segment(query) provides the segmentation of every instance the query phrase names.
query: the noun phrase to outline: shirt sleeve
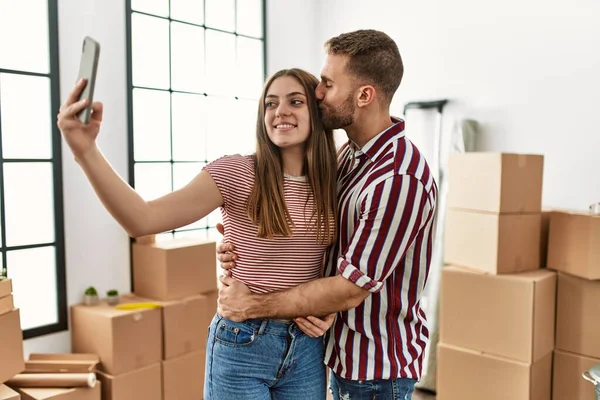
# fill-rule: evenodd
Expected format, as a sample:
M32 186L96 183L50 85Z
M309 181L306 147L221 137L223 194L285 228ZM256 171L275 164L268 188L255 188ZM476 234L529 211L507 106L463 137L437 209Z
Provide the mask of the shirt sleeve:
M395 175L373 186L367 193L361 203L359 219L351 236L347 247L338 259L337 264L339 274L359 286L372 292L378 292L382 287L384 282L400 263L422 229L433 217L432 208L426 189L422 182L410 175Z
M208 172L217 185L223 199L223 207L226 209L246 199L254 179L254 173L253 164L249 158L239 155L229 155L217 159L206 165L203 170Z

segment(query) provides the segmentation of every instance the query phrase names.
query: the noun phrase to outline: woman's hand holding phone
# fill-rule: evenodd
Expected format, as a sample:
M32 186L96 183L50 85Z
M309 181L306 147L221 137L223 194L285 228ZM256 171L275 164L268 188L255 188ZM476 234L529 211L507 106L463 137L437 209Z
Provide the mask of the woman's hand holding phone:
M85 79L80 79L68 96L64 104L60 107L60 111L57 117L57 124L62 134L72 151L76 159L82 159L88 152L96 147L96 138L99 132L102 120L103 106L101 102L93 102L91 118L89 124L84 124L78 117L78 113L88 106L89 99L78 100L87 83Z

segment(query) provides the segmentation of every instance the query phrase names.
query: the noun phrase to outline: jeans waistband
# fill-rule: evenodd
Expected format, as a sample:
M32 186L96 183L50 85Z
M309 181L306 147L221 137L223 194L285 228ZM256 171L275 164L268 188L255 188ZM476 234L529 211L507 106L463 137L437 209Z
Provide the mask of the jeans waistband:
M244 321L244 324L252 328L258 334L262 334L266 333L284 335L292 332L296 328L297 330L296 324L292 321L286 322L286 321L271 319L251 319Z

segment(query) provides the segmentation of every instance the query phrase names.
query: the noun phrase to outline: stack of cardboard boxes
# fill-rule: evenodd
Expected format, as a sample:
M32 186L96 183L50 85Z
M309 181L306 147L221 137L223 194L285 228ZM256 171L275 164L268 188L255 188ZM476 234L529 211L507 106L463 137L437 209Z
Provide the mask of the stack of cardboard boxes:
M160 308L131 310L119 310L103 301L99 305L91 306L78 304L71 307L71 327L72 349L73 353L88 353L97 354L100 359L99 371L97 375L103 386L102 398L116 400L132 398L138 393L143 399L161 400L161 370L160 365L162 344L161 323L161 312ZM121 303L142 301L134 296L122 296Z
M548 267L558 271L556 330L556 341L554 359L553 400L586 400L595 398L593 385L582 378L582 373L600 363L600 216L589 213L554 210L551 214L550 221L548 256Z
M66 388L50 388L24 387L29 385L16 385L15 377L33 374L40 372L51 373L75 372L70 370L72 357L76 358L76 366L81 365L82 357L74 355L31 355L29 360L25 362L23 356L23 334L21 328L19 310L14 308L14 303L12 293L12 283L10 279L0 279L0 400L100 400L101 396L100 382L94 382L88 387ZM95 366L94 355L84 355L88 357L83 361L87 366L89 372ZM42 370L37 369L42 365L46 367ZM39 386L37 382L32 386Z
M76 353L97 353L100 358L98 377L103 385L103 400L118 400L141 399L150 400L201 399L203 395L205 348L209 324L216 311L217 287L215 243L188 239L179 239L167 242L134 243L132 251L134 294L120 297L120 304L133 304L132 309L124 309L102 302L97 306L76 305L71 308L72 351ZM144 302L160 306L154 309Z
M0 278L0 400L18 400L21 396L3 383L24 370L23 345L23 339L20 321L20 314L19 309L15 309L12 293L12 280Z
M101 400L101 383L97 381L93 372L99 360L97 356L92 354L31 354L29 358L25 363L25 369L22 374L17 375L6 383L18 392L23 400ZM51 383L61 381L60 386L72 386L70 387L52 387L58 385ZM87 380L83 381L82 376L87 376ZM28 377L34 379L26 379Z
M498 399L524 400L528 399L547 400L551 399L552 356L554 344L556 273L541 268L540 254L542 221L541 201L543 169L543 156L495 153L467 153L450 157L448 207L445 231L445 266L443 270L440 303L440 342L438 346L438 371L437 394L439 400Z

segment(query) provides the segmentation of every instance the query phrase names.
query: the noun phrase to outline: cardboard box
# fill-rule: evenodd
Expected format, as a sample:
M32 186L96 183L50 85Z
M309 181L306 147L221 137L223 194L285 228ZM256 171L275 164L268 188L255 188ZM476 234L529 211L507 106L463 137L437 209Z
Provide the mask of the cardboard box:
M97 372L97 377L101 382L103 387L102 392L102 400L132 400L136 399L151 400L162 400L162 383L161 362L116 376L100 372Z
M600 359L600 281L591 281L559 272L558 277L557 306L556 331L556 349Z
M6 314L14 309L14 300L12 295L9 295L4 297L0 298L0 315Z
M462 209L495 213L537 213L541 211L541 207L544 159L542 155L510 154L504 153L469 152L461 154L452 154L449 159L449 178L448 207Z
M101 383L97 381L94 388L66 388L68 389L60 388L17 388L18 392L21 394L22 400L101 400Z
M19 394L7 386L5 385L0 385L0 400L20 400L21 398Z
M209 293L205 294L207 300L205 303L205 308L203 312L201 324L203 328L202 334L202 338L203 348L205 348L207 343L208 337L208 333L210 325L217 311L218 291L216 291Z
M585 212L555 210L551 216L549 235L547 267L553 269L591 280L600 280L600 215L595 215Z
M589 370L594 366L600 363L600 359L588 357L561 351L556 349L554 353L553 374L553 387L552 400L591 400L595 399L595 392L594 385L582 378L582 373Z
M200 350L206 346L208 328L215 313L217 305L215 295L198 295L179 300L167 302L163 302L163 359L166 360L178 357L182 355Z
M97 354L100 358L101 363L99 369L110 374L115 375L135 370L156 363L162 359L162 317L160 308L129 310L119 310L103 301L99 305L91 306L80 304L71 307L71 329L72 349L74 353L88 353ZM121 296L120 303L145 302L149 300L130 296Z
M86 373L95 372L96 367L100 361L99 357L94 354L53 353L31 353L29 358L25 363L25 373Z
M436 400L443 400L551 400L552 361L552 352L541 359L532 364L489 355L440 343L438 347L437 359L438 365L437 373Z
M198 399L202 399L204 394L205 349L173 359L162 361L163 383L163 400Z
M152 234L150 235L148 235L135 238L135 242L141 244L146 244L155 243L156 241L156 235Z
M12 280L10 279L1 279L0 282L0 298L2 298L8 296L13 293L12 292Z
M455 210L448 210L446 220L445 234L444 259L445 263L469 268L495 274L516 273L540 268L540 253L541 213L533 214L509 214L505 215Z
M448 266L442 270L442 277L440 299L440 341L446 344L529 363L535 362L554 350L554 337L556 290L556 275L553 271L543 270L507 275L488 275Z
M136 295L156 300L173 300L197 294L212 292L217 290L216 263L216 242L202 241L186 238L146 244L133 243L132 248L134 291Z
M5 382L17 374L21 373L24 369L23 344L23 336L20 321L20 312L18 308L0 316L0 383Z

